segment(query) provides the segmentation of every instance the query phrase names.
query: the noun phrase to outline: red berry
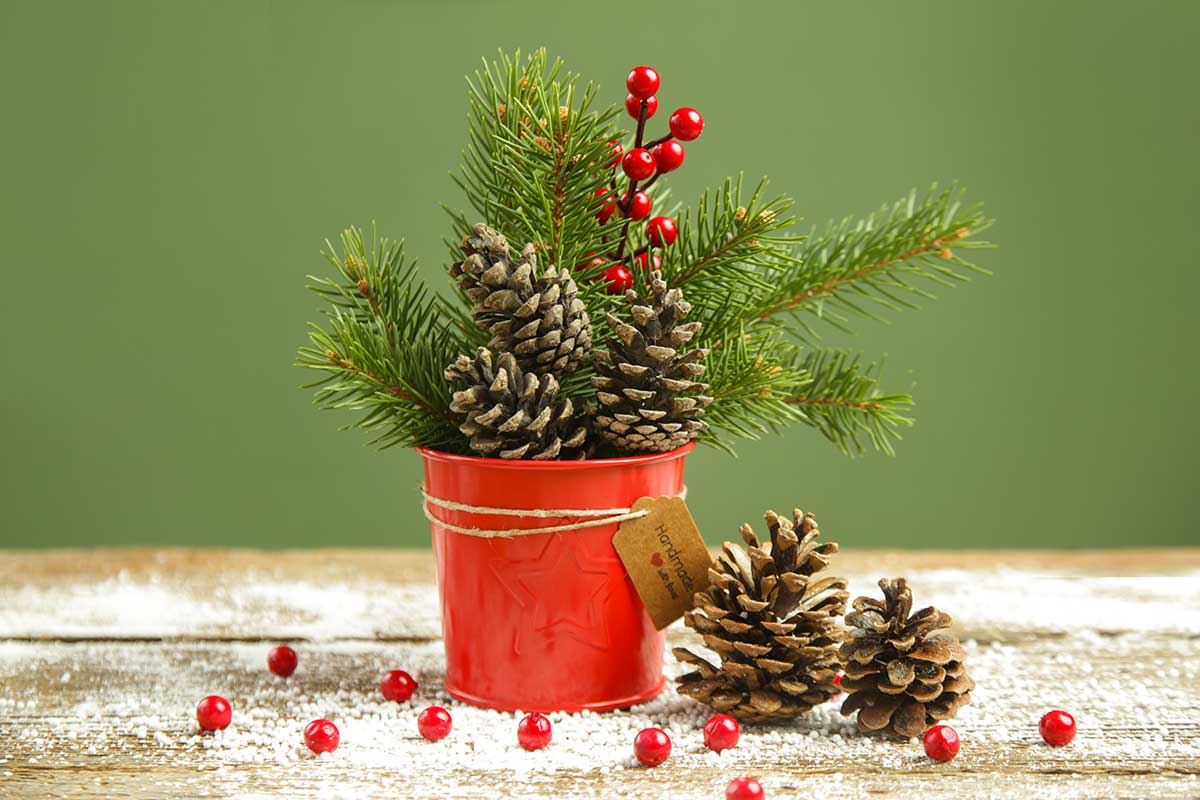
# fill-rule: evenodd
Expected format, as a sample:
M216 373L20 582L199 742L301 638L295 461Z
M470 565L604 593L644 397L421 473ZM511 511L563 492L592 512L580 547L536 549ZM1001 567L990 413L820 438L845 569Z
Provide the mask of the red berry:
M647 194L639 191L634 194L631 203L627 192L622 198L621 205L626 209L626 214L630 219L637 220L645 219L649 214L651 210L651 200Z
M685 157L685 149L679 142L670 140L655 147L653 153L656 163L658 172L663 173L673 171L683 164Z
M386 673L382 678L380 684L380 690L386 700L397 702L407 701L413 694L417 688L417 684L410 674L402 670L393 670Z
M696 139L701 135L704 125L703 117L694 108L684 107L678 109L672 113L669 119L669 128L672 134L680 140L689 141Z
M327 719L318 719L309 723L305 728L303 734L305 743L310 750L315 753L333 752L338 747L340 740L340 734L336 725Z
M294 649L289 646L282 644L269 651L267 658L267 664L271 672L282 677L287 677L293 674L298 664L298 658Z
M1041 719L1039 726L1040 734L1046 743L1055 746L1063 746L1071 742L1075 736L1077 729L1075 720L1071 714L1061 710L1053 710L1044 715Z
M628 177L634 180L643 180L652 176L655 171L655 163L653 155L644 148L636 148L625 154L622 163L623 170Z
M637 119L640 117L641 111L642 100L631 94L626 96L625 105L627 112L632 118ZM645 99L646 109L646 119L652 118L656 113L658 106L658 100L655 95Z
M626 85L630 94L643 99L651 97L658 91L660 84L660 78L656 70L648 66L637 66L627 74Z
M926 755L932 759L943 762L952 760L958 753L960 745L959 737L955 729L944 725L938 725L931 728L925 733L923 742Z
M616 202L613 200L603 205L595 215L600 224L606 223L616 209ZM599 198L611 195L613 190L601 187L594 192L594 197Z
M644 252L636 256L635 260L638 265L643 268L647 268L648 262L648 253ZM660 269L662 262L662 258L657 254L653 254L653 269L657 270Z
M212 695L204 698L197 704L196 711L197 720L201 729L205 731L223 730L231 723L232 711L229 702L221 696Z
M517 733L519 743L526 751L534 751L544 748L550 743L552 736L551 724L548 718L538 712L527 715L519 722Z
M675 223L670 217L659 216L651 218L648 222L646 229L648 238L651 244L656 247L662 247L671 245L677 240L678 232Z
M430 741L437 741L443 739L451 732L452 720L448 711L442 707L432 706L423 710L418 716L417 722L420 735Z
M634 749L637 760L647 767L658 766L667 760L671 751L671 741L667 734L659 728L652 727L644 729L637 734L634 744Z
M703 727L704 744L708 749L718 752L732 748L737 745L740 737L740 726L736 719L726 714L716 714L709 718Z
M726 800L763 800L765 795L762 785L753 777L740 777L734 779L727 785L725 793Z
M608 284L607 293L616 295L623 293L631 287L633 282L632 274L624 265L615 265L608 268L604 273L604 277Z
M604 257L600 256L597 256L595 252L591 252L586 255L589 260L576 265L575 269L578 271L597 268L602 266L606 263Z
M620 143L616 140L612 140L607 143L613 158L606 164L610 168L615 168L620 161L624 151L624 149Z

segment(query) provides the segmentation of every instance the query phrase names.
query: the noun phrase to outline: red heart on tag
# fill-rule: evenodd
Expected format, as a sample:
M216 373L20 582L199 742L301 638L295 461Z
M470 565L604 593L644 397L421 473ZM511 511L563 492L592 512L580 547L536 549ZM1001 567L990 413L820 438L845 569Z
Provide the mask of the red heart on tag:
M661 567L663 563L661 553L655 552L651 557L650 562L656 567Z

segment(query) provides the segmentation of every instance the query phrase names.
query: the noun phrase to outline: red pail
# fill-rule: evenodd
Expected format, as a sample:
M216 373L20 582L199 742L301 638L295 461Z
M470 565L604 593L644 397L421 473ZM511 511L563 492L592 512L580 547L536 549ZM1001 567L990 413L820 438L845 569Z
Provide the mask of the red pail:
M655 629L612 545L617 522L559 532L500 536L474 535L451 530L439 523L480 531L545 528L591 521L613 515L533 517L464 510L460 506L523 510L626 510L640 497L676 495L682 492L685 456L695 447L694 443L670 452L636 457L574 461L515 461L457 456L422 448L433 545L436 559L446 657L445 689L454 697L475 705L502 710L553 711L608 710L647 701L662 689L664 634Z

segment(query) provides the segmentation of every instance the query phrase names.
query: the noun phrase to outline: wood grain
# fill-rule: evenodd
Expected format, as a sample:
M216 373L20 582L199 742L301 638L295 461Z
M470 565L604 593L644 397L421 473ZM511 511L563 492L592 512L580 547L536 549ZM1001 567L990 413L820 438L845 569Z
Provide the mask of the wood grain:
M1200 626L1200 549L1089 552L861 552L841 555L837 566L862 593L878 575L905 574L953 614L970 646L969 664L980 686L975 705L961 720L964 750L951 764L929 763L914 745L839 734L833 708L783 727L747 729L742 745L716 764L682 732L670 763L652 771L625 766L608 772L570 766L544 770L476 769L461 761L429 762L437 750L415 750L414 767L388 758L387 743L373 743L372 758L355 760L352 741L330 762L243 763L205 747L190 716L195 700L216 688L253 713L290 720L297 704L312 703L375 725L407 710L370 706L379 672L397 664L415 664L429 703L441 700L433 562L424 551L101 550L0 553L0 798L151 798L618 797L721 798L725 782L739 774L762 775L773 798L1200 797ZM1068 748L1050 749L1037 741L1036 721L1048 703L1069 705L1081 720L1080 737ZM263 641L304 639L303 670L285 685L265 673ZM648 708L670 718L703 721L703 710L668 691ZM324 615L289 592L294 587L326 587L341 603ZM673 643L695 643L691 632L676 626L668 634ZM555 734L570 742L573 721L558 721ZM1011 583L1011 603L992 603ZM162 608L138 608L140 596Z

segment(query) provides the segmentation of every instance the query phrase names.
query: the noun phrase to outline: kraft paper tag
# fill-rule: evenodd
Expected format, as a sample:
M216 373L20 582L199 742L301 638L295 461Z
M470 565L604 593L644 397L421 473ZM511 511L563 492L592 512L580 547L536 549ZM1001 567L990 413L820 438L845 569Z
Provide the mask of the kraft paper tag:
M661 631L692 607L694 593L706 589L711 558L703 540L682 498L674 497L643 497L633 504L632 511L647 510L647 516L623 521L613 539L613 544L656 628Z

